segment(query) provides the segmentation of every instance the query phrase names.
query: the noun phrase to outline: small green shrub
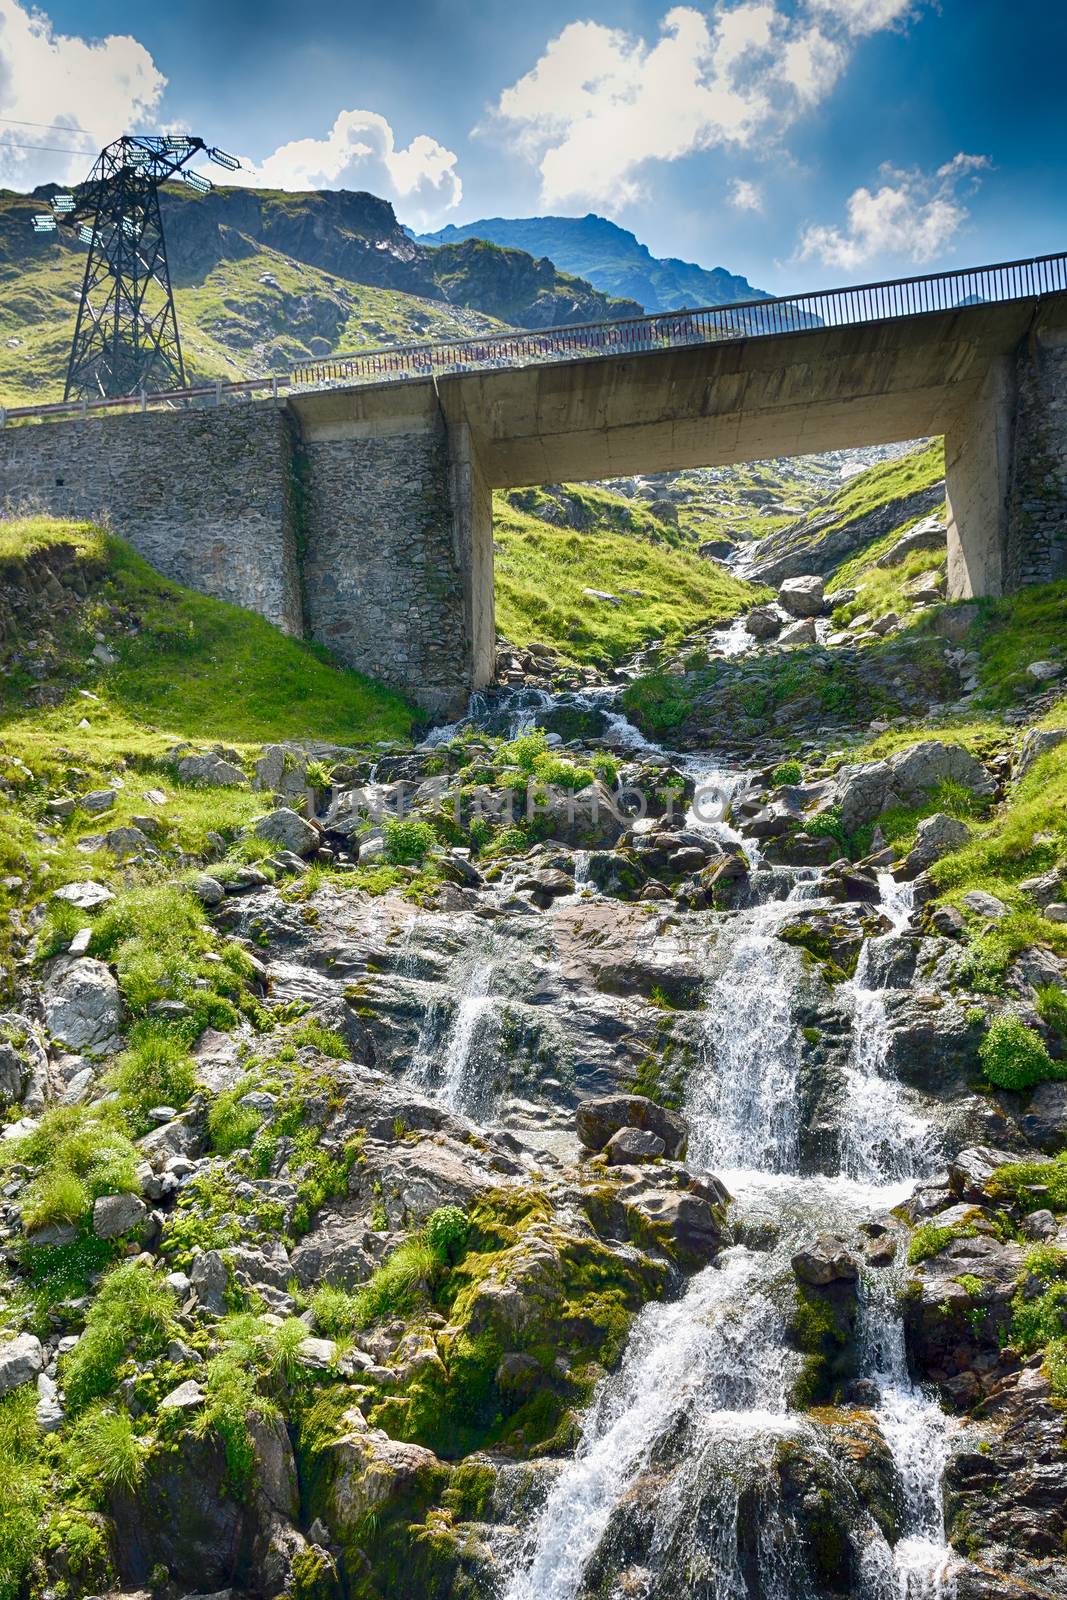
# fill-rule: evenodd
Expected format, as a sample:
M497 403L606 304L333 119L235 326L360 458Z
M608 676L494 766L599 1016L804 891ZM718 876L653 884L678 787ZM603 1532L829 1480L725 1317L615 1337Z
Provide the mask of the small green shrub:
M129 1113L138 1131L144 1127L147 1112L155 1106L168 1105L180 1110L191 1095L195 1084L195 1067L182 1038L173 1028L164 1023L147 1020L134 1027L130 1047L119 1059L110 1077L110 1084Z
M220 1155L228 1155L240 1149L250 1148L263 1122L263 1113L251 1106L240 1103L249 1090L247 1082L221 1092L212 1103L208 1112L208 1128L213 1150Z
M0 1400L0 1591L0 1600L20 1600L27 1591L25 1580L39 1546L41 1525L46 1511L48 1479L39 1451L40 1436L35 1415L37 1396L32 1386L26 1386Z
M938 1254L954 1239L973 1236L974 1229L965 1225L939 1226L933 1223L926 1223L917 1228L913 1234L908 1249L908 1264L914 1266Z
M794 786L801 783L803 776L803 769L801 763L795 760L787 760L777 766L771 776L770 782L772 787L787 786Z
M427 1219L425 1227L426 1242L435 1257L444 1264L453 1265L461 1258L469 1233L469 1224L466 1214L459 1208L451 1205L436 1209Z
M426 1296L440 1265L438 1257L422 1238L414 1237L400 1244L383 1262L357 1294L357 1315L360 1327L376 1320L409 1315L419 1300Z
M54 1223L80 1223L88 1214L94 1200L105 1194L138 1191L136 1151L127 1136L101 1113L81 1107L57 1107L45 1113L36 1129L8 1146L3 1153L3 1166L16 1161L38 1169L22 1202L23 1226L29 1232Z
M315 1049L321 1054L336 1060L349 1060L350 1053L344 1037L338 1032L327 1028L314 1018L309 1017L298 1024L289 1035L290 1041L297 1046L307 1046Z
M149 1269L136 1261L114 1267L102 1280L88 1314L84 1334L63 1362L62 1376L70 1411L76 1413L114 1388L119 1369L127 1359L145 1361L161 1354L175 1330L176 1298L168 1286Z
M1067 1066L1052 1061L1042 1041L1016 1014L1003 1013L995 1018L979 1048L979 1056L986 1079L999 1088L1018 1091L1053 1078L1067 1076Z
M1055 984L1049 984L1038 988L1036 992L1036 1008L1040 1016L1049 1028L1062 1039L1067 1039L1067 991Z
M358 1297L334 1285L324 1283L312 1294L309 1304L315 1329L324 1336L336 1339L350 1335L357 1325L359 1312Z
M387 861L393 865L420 865L436 845L436 836L430 824L419 819L389 819L384 825L385 853Z
M144 1474L145 1450L135 1433L131 1419L125 1411L116 1411L100 1403L93 1405L78 1418L66 1443L65 1456L68 1467L84 1483L104 1491L117 1488L132 1492Z

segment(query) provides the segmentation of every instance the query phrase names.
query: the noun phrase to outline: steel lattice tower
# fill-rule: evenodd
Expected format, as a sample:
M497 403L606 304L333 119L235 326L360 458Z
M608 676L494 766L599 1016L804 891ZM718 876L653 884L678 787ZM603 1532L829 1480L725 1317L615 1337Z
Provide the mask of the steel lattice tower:
M198 193L210 192L211 181L186 165L201 152L232 172L241 164L221 150L207 148L201 138L184 135L133 135L120 138L102 150L87 181L72 195L55 195L51 212L34 217L36 231L54 231L57 225L71 227L89 248L66 379L64 399L121 397L143 391L158 392L185 387L185 371L167 259L158 189L171 178L179 178Z

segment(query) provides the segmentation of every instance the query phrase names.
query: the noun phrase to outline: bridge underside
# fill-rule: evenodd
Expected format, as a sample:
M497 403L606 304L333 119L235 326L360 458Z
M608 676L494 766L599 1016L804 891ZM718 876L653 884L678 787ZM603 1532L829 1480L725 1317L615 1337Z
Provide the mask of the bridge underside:
M356 668L401 688L436 714L454 712L494 669L491 489L733 463L942 434L946 439L950 595L996 594L1067 572L1067 294L850 326L444 377L300 394L282 402L6 429L0 432L0 499L31 498L59 514L112 515L115 527L163 570L183 582L261 611L283 627L320 639Z

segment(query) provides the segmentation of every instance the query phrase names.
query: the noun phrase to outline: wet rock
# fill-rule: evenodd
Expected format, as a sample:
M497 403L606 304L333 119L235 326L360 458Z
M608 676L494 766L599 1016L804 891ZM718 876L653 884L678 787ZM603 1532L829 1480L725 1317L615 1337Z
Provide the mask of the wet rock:
M45 970L44 1008L48 1032L72 1051L91 1051L102 1053L118 1048L122 1011L119 985L105 964L93 958L73 958L62 956L50 961Z
M284 851L290 851L302 858L317 850L321 837L313 826L293 810L286 807L279 807L257 821L253 829L254 836Z
M632 1127L624 1127L611 1136L604 1148L610 1165L622 1165L652 1161L665 1154L666 1146L664 1139L649 1130Z
M225 1316L227 1309L227 1293L229 1286L229 1273L225 1260L218 1251L210 1250L196 1256L189 1271L190 1282L201 1308L215 1317Z
M1019 1118L1019 1125L1026 1138L1048 1154L1055 1154L1067 1147L1067 1082L1051 1081L1037 1086L1032 1093L1025 1111Z
M755 608L746 615L743 626L746 632L759 642L777 637L782 628L782 620L778 612L770 607L764 606Z
M1003 1244L984 1232L971 1237L953 1237L939 1252L916 1268L904 1304L905 1330L910 1357L921 1376L939 1383L945 1396L962 1409L970 1406L994 1384L1012 1317L1012 1303L1026 1252L1016 1244Z
M555 898L572 894L575 888L574 879L566 873L553 869L546 869L520 877L516 882L515 887L519 892L528 893L533 903L542 909L547 909Z
M0 1397L34 1380L45 1366L44 1352L40 1340L32 1334L21 1334L0 1344Z
M614 1134L625 1128L633 1128L653 1133L663 1140L666 1152L673 1160L683 1156L688 1139L688 1127L679 1115L643 1096L635 1095L611 1095L583 1101L577 1108L575 1115L576 1130L583 1145L594 1152L602 1150Z
M950 1163L948 1169L949 1185L953 1194L962 1200L979 1203L986 1199L989 1182L997 1168L1018 1159L1013 1153L988 1147L975 1147L961 1151Z
M813 617L802 620L798 620L784 627L778 637L777 642L780 646L793 645L805 645L814 644L817 639L817 631Z
M822 1286L839 1281L854 1281L858 1276L858 1266L845 1240L837 1235L826 1233L819 1235L812 1245L804 1247L791 1257L791 1265L798 1280L811 1285Z

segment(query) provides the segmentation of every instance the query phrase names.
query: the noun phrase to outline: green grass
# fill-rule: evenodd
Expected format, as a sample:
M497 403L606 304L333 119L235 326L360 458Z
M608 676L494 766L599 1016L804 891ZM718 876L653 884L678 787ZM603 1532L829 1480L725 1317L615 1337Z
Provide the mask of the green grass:
M103 1195L140 1190L135 1170L138 1155L122 1129L109 1119L107 1108L98 1111L79 1107L55 1107L46 1112L35 1129L4 1146L0 1168L23 1164L37 1170L22 1201L23 1227L28 1232L52 1224L80 1224L86 1222L94 1201Z
M0 524L0 580L5 561L62 543L73 547L81 557L99 563L104 573L79 624L63 643L82 671L72 673L71 688L90 686L106 704L108 714L184 739L224 739L247 743L313 736L350 744L408 736L414 715L397 694L335 664L323 648L292 639L255 614L184 588L160 576L123 541L91 525L34 518ZM108 618L109 605L136 619L139 631L134 636L113 630L109 642L118 663L99 671L85 668L94 629ZM28 683L13 673L0 700L0 724L22 713ZM78 720L86 715L86 703L77 703Z
M520 647L537 641L554 646L566 661L608 665L656 639L676 640L701 622L736 615L765 593L668 542L674 532L615 495L588 487L567 490L586 506L590 522L581 529L553 526L499 494L495 500L494 540L498 548L495 563L497 625L502 635ZM582 593L588 588L616 595L620 604L593 600ZM630 520L631 531L621 531L623 511Z
M877 464L852 478L819 510L833 510L834 518L821 533L821 539L844 525L869 514L886 504L934 486L945 474L943 439L937 439L921 450Z
M83 1335L63 1362L61 1376L70 1410L75 1413L114 1390L119 1371L127 1360L147 1361L162 1353L176 1329L177 1302L172 1290L147 1267L136 1261L117 1266L103 1278L90 1307Z

